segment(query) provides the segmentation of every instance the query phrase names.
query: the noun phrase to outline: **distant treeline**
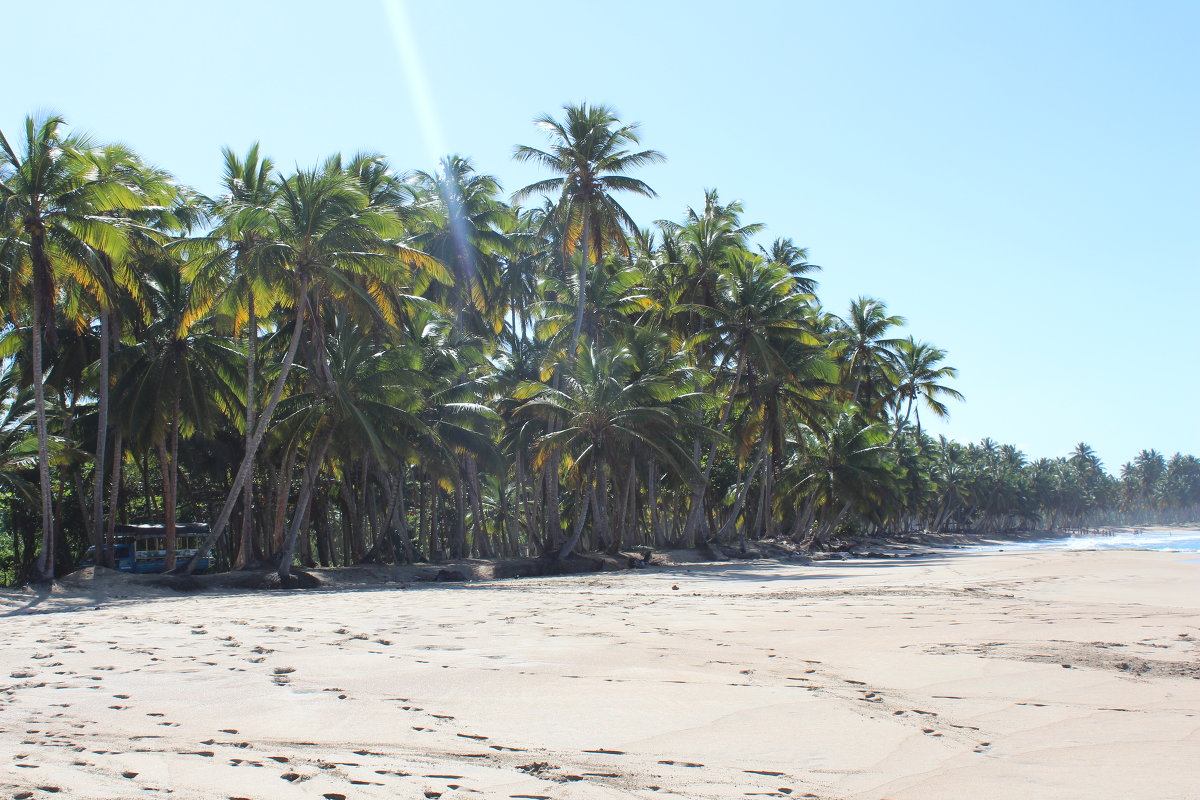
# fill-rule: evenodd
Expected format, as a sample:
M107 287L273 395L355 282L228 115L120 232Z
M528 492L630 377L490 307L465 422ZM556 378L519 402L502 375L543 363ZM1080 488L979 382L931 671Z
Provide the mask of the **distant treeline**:
M622 196L655 194L637 173L663 158L606 107L581 105L536 120L545 143L514 148L515 158L544 167L546 178L511 195L467 158L448 155L434 172L399 172L378 154L337 155L310 169L282 172L255 146L243 155L225 151L221 195L206 198L122 147L71 134L59 117L31 119L0 146L0 569L9 583L69 572L89 544L106 557L116 523L162 521L172 551L175 520L210 522L218 562L232 568L269 564L286 574L292 566L571 553L784 537L813 548L846 533L1096 525L1114 520L1183 521L1200 517L1200 461L1146 451L1112 478L1085 444L1065 458L1030 462L1011 446L932 439L922 430L921 413L945 416L958 395L944 350L901 332L905 321L864 295L840 317L821 306L808 250L743 220L743 207L710 191L680 219L638 224L619 203Z

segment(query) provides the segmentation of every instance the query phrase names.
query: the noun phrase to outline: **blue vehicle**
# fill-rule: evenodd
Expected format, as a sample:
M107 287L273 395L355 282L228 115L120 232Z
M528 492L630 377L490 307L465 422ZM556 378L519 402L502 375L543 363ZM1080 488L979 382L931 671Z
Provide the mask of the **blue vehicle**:
M164 525L158 524L146 525L116 525L114 531L114 545L115 567L118 571L134 573L161 573L165 567L166 550ZM181 523L176 525L176 563L182 565L198 551L208 533L208 525L204 523ZM80 567L95 566L95 547L89 547L80 563ZM213 565L211 553L199 562L196 571L205 571Z

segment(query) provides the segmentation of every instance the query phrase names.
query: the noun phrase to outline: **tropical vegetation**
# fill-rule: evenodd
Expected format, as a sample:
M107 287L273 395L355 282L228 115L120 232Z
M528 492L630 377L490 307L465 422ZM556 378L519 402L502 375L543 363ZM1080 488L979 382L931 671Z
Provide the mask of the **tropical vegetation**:
M282 171L255 146L243 155L226 150L220 192L208 198L128 150L71 133L61 117L30 118L15 137L0 136L0 567L6 581L47 580L71 570L89 545L109 560L116 523L161 522L166 532L167 568L189 572L196 564L174 557L179 521L210 521L209 546L223 568L270 567L285 575L296 566L523 556L567 559L577 552L704 546L767 538L818 548L846 534L1080 526L1118 518L1172 521L1200 518L1200 460L1145 451L1111 477L1086 443L1061 459L1030 460L1013 446L932 438L921 424L961 400L945 350L903 333L905 322L876 297L860 296L842 313L822 305L809 252L786 236L762 241L763 228L712 190L678 219L639 225L621 203L629 196L655 196L642 171L663 159L608 107L583 104L535 120L547 141L515 147L514 158L543 167L547 177L506 197L499 181L464 156L450 155L433 171L403 172L377 154L335 155L312 167Z

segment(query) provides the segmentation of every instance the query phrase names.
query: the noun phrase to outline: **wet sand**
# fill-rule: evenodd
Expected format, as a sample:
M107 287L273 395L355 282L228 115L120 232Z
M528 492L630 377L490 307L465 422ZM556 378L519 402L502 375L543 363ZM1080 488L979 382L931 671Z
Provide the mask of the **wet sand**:
M1200 563L1192 553L1048 552L937 555L886 561L821 562L810 567L761 561L471 584L181 596L166 591L119 598L107 582L43 598L17 592L0 595L0 724L0 797L172 798L706 798L781 797L929 799L1200 797Z

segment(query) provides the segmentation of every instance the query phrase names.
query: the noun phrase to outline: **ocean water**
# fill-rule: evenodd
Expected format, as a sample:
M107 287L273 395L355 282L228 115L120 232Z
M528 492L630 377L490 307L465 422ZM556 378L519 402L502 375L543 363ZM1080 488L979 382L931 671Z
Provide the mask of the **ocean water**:
M1179 529L1170 531L1149 531L1138 534L1124 533L1107 536L1083 535L1024 542L1013 542L1000 545L989 545L972 548L980 551L1067 550L1149 550L1171 552L1200 553L1200 529Z

